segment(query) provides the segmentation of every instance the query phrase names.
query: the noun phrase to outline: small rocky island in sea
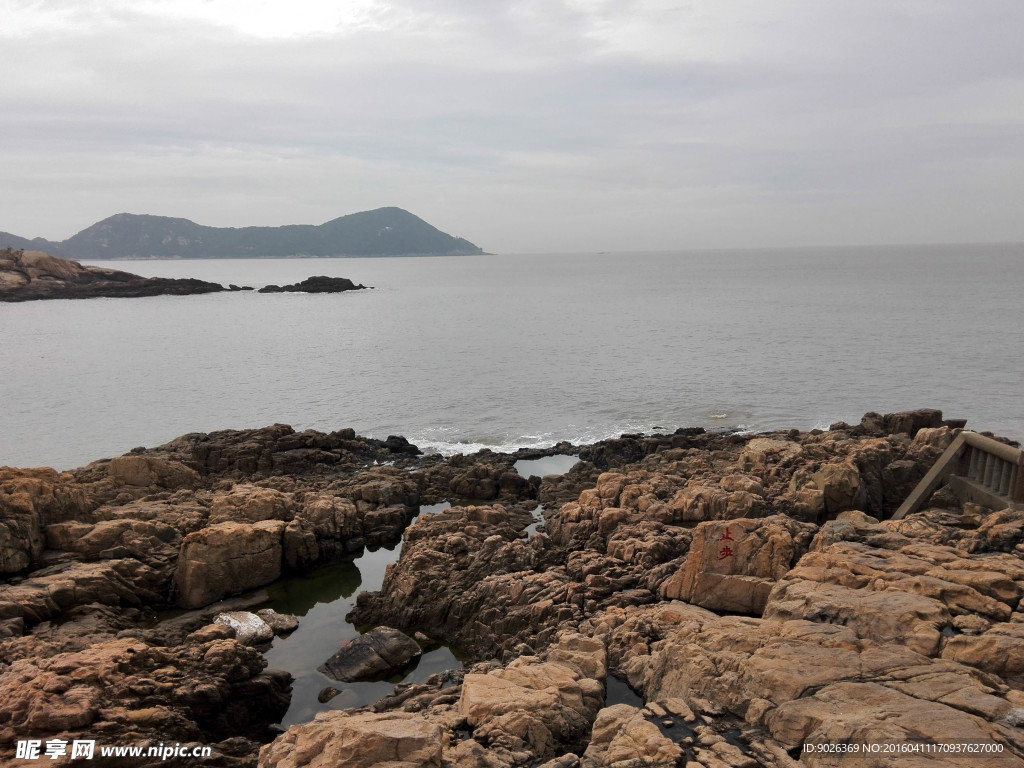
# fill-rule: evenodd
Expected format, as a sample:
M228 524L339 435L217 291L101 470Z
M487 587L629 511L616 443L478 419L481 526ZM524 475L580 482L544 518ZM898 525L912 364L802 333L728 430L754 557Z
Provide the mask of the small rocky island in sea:
M313 276L298 283L282 286L272 284L259 289L259 293L301 292L308 293L334 293L352 290L364 289L368 286L357 284L346 278L322 276Z
M84 266L80 263L41 252L7 249L0 252L0 302L19 302L44 299L123 298L165 295L186 295L233 291L251 291L252 287L227 286L192 278L148 278L121 271L94 266ZM295 284L283 287L272 285L259 289L260 293L283 292L333 293L367 288L346 278L315 276Z
M401 437L373 441L346 430L296 432L286 425L193 435L70 471L0 468L0 761L14 761L17 750L91 739L101 745L211 747L205 766L580 768L639 766L735 767L1008 766L1024 764L1024 519L1020 451L1012 441L976 435L931 409L834 424L828 431L712 435L699 428L517 454L423 455ZM271 636L295 628L288 618L263 609L267 587L359 551L404 541L378 592L360 594L351 620L374 631L329 658L307 659L311 670L323 664L339 682L408 665L425 643L451 642L469 655L464 667L402 686L372 705L343 710L325 702L315 720L277 728L290 702L290 674L267 667L263 653ZM521 477L513 463L545 454L572 453L580 460L562 476ZM948 478L931 470L962 454L963 462ZM627 684L638 696L624 703L607 694ZM418 515L422 506L457 499L440 513ZM131 766L164 766L159 757L139 757Z

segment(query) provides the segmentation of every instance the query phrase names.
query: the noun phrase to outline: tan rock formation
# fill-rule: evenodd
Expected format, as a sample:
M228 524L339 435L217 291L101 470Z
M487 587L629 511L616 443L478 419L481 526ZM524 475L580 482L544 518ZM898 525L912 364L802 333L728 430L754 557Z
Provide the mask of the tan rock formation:
M178 462L151 456L135 455L125 455L111 460L108 466L109 475L115 482L127 485L142 487L157 486L170 489L199 487L200 478L196 471Z
M669 599L679 599L714 610L760 615L777 580L787 573L806 550L815 531L815 526L797 522L783 515L760 519L737 519L720 522L704 522L697 526L683 567L661 585L661 595Z
M267 584L278 578L281 572L282 536L286 523L275 520L267 520L253 524L227 522L206 528L188 535L183 542L174 578L178 596L176 601L183 608L197 608L215 601L227 595L235 594Z
M41 554L44 544L43 529L46 525L72 519L86 514L95 506L84 489L76 485L73 476L68 473L60 474L50 468L28 469L15 469L0 466L0 573L13 573L27 569Z
M293 518L296 506L292 500L282 492L269 488L263 488L249 484L238 484L227 494L215 497L210 507L209 526L225 522L255 523L265 520L279 520L287 522Z
M105 738L106 743L135 745L147 739L170 741L209 741L207 734L221 730L233 720L249 720L254 726L280 716L286 703L287 675L263 673L265 662L259 654L232 641L223 639L179 648L155 647L133 638L107 639L76 652L18 660L0 671L0 744L9 745L16 739L80 738L87 739Z
M261 749L258 764L259 768L437 768L441 766L443 735L441 727L410 713L365 713L327 712L320 714L310 723L290 728L287 733Z
M550 758L583 744L604 696L603 684L560 663L543 662L535 657L519 657L505 668L486 674L466 674L458 709L474 730L474 737L510 750L526 748L540 759Z
M94 523L71 522L57 523L46 527L46 545L51 549L79 554L85 560L115 559L133 557L155 568L172 567L177 556L181 537L177 530L161 522L127 519L104 520Z
M594 627L610 644L611 659L650 700L679 698L699 712L738 717L767 731L768 738L787 750L805 743L851 741L857 743L928 741L938 743L959 738L997 744L1017 760L1024 760L1024 737L1012 726L1020 711L1010 698L1011 690L996 678L947 660L929 659L903 645L881 644L862 639L849 627L805 621L780 621L722 616L682 603L669 603L625 612L608 611ZM950 765L998 765L997 761L972 763L964 755ZM844 765L877 765L877 755Z
M679 746L661 734L657 726L647 720L639 709L623 704L619 704L598 711L590 741L581 761L582 768L618 768L622 766L675 766L684 753Z
M286 527L283 539L283 553L285 566L292 570L302 571L346 553L358 550L363 544L363 522L352 500L328 494L319 494L308 498Z

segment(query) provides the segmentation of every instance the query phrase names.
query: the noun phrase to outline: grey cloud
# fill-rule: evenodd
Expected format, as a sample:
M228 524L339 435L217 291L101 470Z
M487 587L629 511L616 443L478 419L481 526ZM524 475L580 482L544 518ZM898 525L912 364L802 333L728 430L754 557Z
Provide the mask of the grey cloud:
M11 172L0 185L1 229L58 238L120 209L186 216L211 224L314 222L355 210L396 203L494 250L556 250L804 243L811 234L826 242L928 240L927 220L938 238L962 231L960 239L1024 239L1024 224L999 218L1024 178L1024 64L1016 36L1024 16L1017 2L803 2L756 4L750 19L720 24L708 33L723 52L703 50L691 33L709 5L679 3L657 11L663 30L648 49L613 34L624 18L652 18L649 4L477 3L444 0L425 6L398 6L379 17L394 29L288 39L248 39L221 27L127 15L77 17L78 27L3 39L9 75L0 85L0 163ZM969 183L979 199L956 203L951 189ZM863 232L852 220L868 217L886 224L876 232Z

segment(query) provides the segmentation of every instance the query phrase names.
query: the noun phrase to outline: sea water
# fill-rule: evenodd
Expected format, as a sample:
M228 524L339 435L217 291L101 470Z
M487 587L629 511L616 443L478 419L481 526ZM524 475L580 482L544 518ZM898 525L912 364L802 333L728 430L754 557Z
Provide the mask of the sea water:
M59 300L0 305L0 465L73 467L194 432L282 423L328 431L350 426L364 436L404 435L423 449L450 453L589 442L622 433L694 426L748 430L825 427L838 419L856 423L864 412L936 407L976 428L1024 439L1024 398L1020 398L1024 339L1024 245L989 245L611 254L549 254L446 257L108 262L104 265L149 276L189 277L258 287L322 274L346 277L375 289L329 295L234 293L125 299Z

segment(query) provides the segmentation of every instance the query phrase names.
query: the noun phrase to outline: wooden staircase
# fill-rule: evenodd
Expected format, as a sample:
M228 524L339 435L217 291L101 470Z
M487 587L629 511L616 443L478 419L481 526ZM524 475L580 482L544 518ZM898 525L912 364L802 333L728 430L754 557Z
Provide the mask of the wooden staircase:
M976 433L964 430L959 434L894 514L891 519L900 519L917 510L943 482L947 482L952 490L962 502L973 502L992 509L1016 508L1024 510L1024 451Z

